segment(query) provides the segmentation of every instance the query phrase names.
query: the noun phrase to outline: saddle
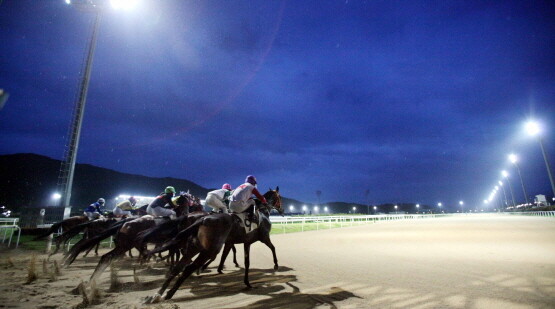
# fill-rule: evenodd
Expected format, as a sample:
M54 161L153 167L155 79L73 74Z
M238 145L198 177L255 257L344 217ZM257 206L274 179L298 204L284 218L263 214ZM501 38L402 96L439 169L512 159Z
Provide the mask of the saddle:
M240 221L240 225L245 228L245 233L249 233L257 229L260 224L260 215L258 214L258 210L256 210L254 215L251 219L249 213L232 213L232 215L236 216Z

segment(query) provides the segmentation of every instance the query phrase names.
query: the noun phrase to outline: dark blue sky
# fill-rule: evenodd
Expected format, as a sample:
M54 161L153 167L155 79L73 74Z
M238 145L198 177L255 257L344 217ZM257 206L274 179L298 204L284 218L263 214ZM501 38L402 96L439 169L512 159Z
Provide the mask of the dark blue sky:
M284 195L308 202L316 202L315 190L322 190L322 201L364 202L367 188L370 203L403 202L454 205L459 200L480 204L500 177L500 170L510 167L505 157L512 150L520 155L522 173L530 195L550 192L549 181L538 142L523 136L522 124L532 116L545 123L544 143L555 165L555 5L550 1L144 1L133 11L106 11L101 22L78 157L78 162L149 176L186 178L206 187L217 187L226 181L237 187L249 173L256 175L262 188L279 185ZM85 51L92 27L93 15L67 6L64 1L6 0L0 6L0 86L12 95L0 115L0 154L31 152L61 159ZM512 183L518 200L522 195L516 177Z

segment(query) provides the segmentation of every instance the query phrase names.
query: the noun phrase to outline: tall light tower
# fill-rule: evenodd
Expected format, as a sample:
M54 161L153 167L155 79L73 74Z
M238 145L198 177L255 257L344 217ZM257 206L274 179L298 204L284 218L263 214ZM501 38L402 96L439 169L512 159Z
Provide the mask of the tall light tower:
M62 198L62 206L65 207L64 218L70 217L70 202L76 161L80 137L91 73L100 21L103 9L107 6L107 1L95 0L64 0L67 4L72 6L79 10L95 13L94 22L90 39L88 45L86 58L83 69L81 72L80 81L73 112L72 119L68 134L68 143L64 151L64 157L62 162L58 179L58 185ZM111 0L110 2L115 9L122 8L131 8L136 1L128 0Z
M509 160L516 168L518 172L522 187L523 192L525 199L526 206L528 206L528 198L527 194L521 174L519 166L517 163L518 161L518 157L514 154L510 154L509 156Z
M534 121L528 121L525 126L527 131L530 136L537 136L542 152L546 166L546 167L550 181L553 195L555 196L555 186L550 166L546 152L543 143L543 141L540 134L542 130L541 129L540 124Z
M514 195L512 188L512 186L509 179L509 175L507 171L504 170L501 172L503 177L506 178L510 190L513 203L513 207L517 207L516 206Z

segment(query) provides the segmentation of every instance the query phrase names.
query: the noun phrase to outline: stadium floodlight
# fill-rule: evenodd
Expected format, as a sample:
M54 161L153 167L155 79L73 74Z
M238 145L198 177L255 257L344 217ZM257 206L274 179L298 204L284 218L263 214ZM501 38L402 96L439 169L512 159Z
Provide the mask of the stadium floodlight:
M377 210L377 207L375 206L372 208L375 210Z
M328 212L328 208L326 205L324 208L325 213L326 212Z
M289 209L291 212L294 211L294 207L295 206L291 205L290 204Z
M315 212L319 211L319 207L318 206L314 206L314 208L313 208Z
M303 211L306 211L307 210L307 206L305 205L303 205L302 208Z
M509 173L507 171L503 170L504 171L501 171L502 176L506 178L507 182L509 185L509 187L512 199L513 205L514 208L516 206L516 202L515 200L513 191L512 186L509 179Z
M399 207L396 205L394 205L394 208L397 209Z
M508 156L510 162L514 164L518 161L518 159L516 155L512 153Z
M61 194L56 192L57 193L53 193L51 197L53 198L51 199L58 200L62 197Z
M538 122L531 120L532 121L528 121L525 125L525 129L530 136L536 136L541 132L541 128Z
M440 202L436 205L438 205L438 207L442 207L442 203Z
M65 0L65 3L69 5L70 3L71 5L71 0Z

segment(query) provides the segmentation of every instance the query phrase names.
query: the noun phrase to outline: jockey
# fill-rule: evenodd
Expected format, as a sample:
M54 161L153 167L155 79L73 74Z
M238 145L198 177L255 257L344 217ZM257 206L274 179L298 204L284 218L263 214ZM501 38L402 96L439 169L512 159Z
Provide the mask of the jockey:
M229 204L229 198L232 193L232 189L230 184L226 183L222 187L221 189L215 190L208 193L205 201L205 205L213 208L216 213L220 211L224 213L228 213L227 204Z
M84 211L84 216L86 216L91 220L97 219L101 217L102 217L102 212L101 207L103 207L105 203L105 199L103 198L99 198L97 202L90 204Z
M256 187L257 182L255 177L252 175L248 175L244 183L236 188L231 195L229 207L231 211L235 213L249 212L251 220L253 218L255 201L250 197L254 194L263 204L268 204L264 196L260 194Z
M165 189L164 193L155 198L149 205L147 208L147 213L153 216L168 216L171 218L176 218L176 213L174 210L163 207L168 203L172 209L174 205L172 201L172 198L176 192L173 186L169 186Z
M127 216L131 216L132 214L131 210L134 210L134 207L136 203L136 199L132 196L128 198L128 199L117 204L113 211L114 216L118 217Z

